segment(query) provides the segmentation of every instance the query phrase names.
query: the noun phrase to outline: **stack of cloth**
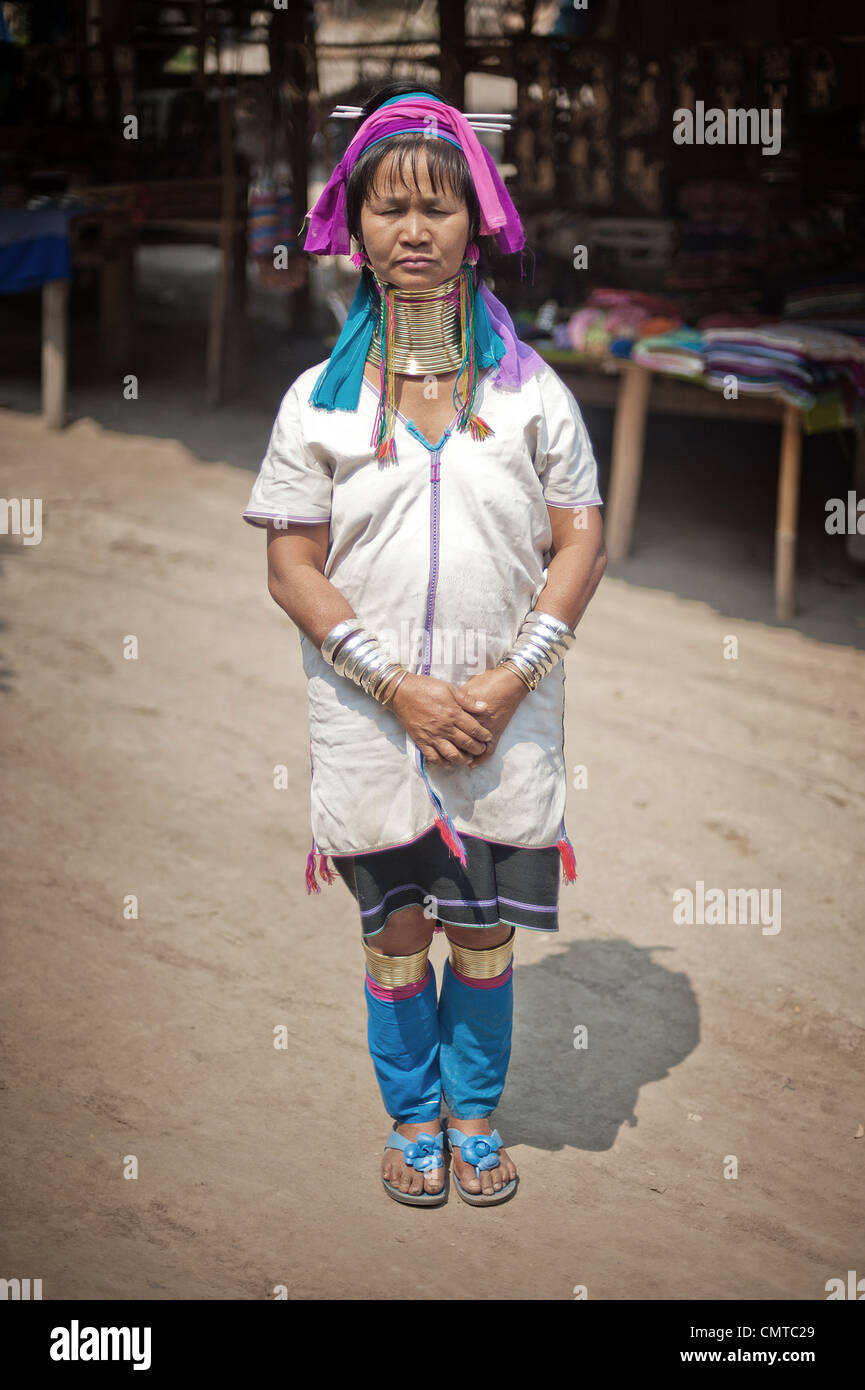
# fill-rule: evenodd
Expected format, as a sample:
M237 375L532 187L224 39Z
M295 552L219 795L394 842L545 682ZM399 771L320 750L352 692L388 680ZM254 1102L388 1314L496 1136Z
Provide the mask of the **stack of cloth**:
M695 380L702 380L704 370L703 349L704 344L703 335L698 329L683 326L664 333L640 338L634 342L630 354L631 358L649 369Z
M739 394L772 394L809 413L820 407L821 420L836 419L836 427L860 419L865 411L865 345L849 335L797 322L777 322L748 327L703 327L705 375L706 385L722 390L728 377L735 377ZM825 423L820 428L834 427Z
M680 326L682 322L675 306L668 301L643 292L608 288L599 288L592 291L585 306L571 316L564 328L559 345L590 356L602 357L609 354L628 356L635 340L665 333Z

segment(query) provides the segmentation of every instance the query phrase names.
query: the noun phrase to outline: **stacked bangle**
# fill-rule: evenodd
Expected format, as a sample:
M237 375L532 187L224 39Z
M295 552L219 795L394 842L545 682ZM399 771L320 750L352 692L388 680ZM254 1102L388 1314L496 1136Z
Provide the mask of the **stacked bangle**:
M322 656L338 675L345 676L384 706L391 701L398 687L409 672L407 668L389 658L376 635L358 619L352 618L338 623L326 636L321 645Z
M536 689L543 677L561 660L576 638L575 631L566 623L550 614L530 610L523 620L514 645L495 665L507 667L519 676L530 691Z

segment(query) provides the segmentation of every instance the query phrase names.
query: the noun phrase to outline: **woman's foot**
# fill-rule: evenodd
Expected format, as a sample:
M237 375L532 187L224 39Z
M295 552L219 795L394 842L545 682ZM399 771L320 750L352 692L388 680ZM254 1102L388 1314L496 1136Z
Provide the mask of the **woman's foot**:
M402 1193L418 1195L424 1192L431 1194L439 1193L443 1190L445 1170L443 1166L421 1173L406 1163L404 1153L397 1149L388 1148L384 1152L382 1164L382 1177ZM397 1123L394 1127L398 1133L411 1140L416 1140L418 1135L425 1132L434 1137L441 1131L441 1121L437 1118L419 1123Z
M493 1195L517 1177L517 1170L505 1147L498 1150L499 1164L496 1168L481 1171L480 1179L476 1174L474 1165L463 1160L459 1148L455 1146L451 1154L454 1174L464 1189L472 1194ZM478 1135L489 1136L493 1131L488 1118L462 1119L450 1115L447 1120L447 1127L459 1130L467 1136Z

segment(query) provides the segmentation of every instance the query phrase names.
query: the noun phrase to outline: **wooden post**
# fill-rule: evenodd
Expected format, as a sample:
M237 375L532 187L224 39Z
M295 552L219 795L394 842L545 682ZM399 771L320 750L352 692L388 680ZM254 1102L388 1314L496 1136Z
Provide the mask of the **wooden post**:
M613 433L610 490L605 525L605 544L610 560L616 562L626 557L630 550L640 488L645 434L652 375L650 370L636 363L626 363L622 369L617 399Z
M309 205L309 92L319 90L315 44L316 36L314 5L297 0L288 10L273 11L269 34L270 69L274 93L288 91L293 93L287 102L276 101L271 118L276 120L288 104L288 152L295 209L296 224L299 229ZM285 295L286 327L293 332L308 333L310 329L313 312L310 281L308 275L298 288Z
M466 0L438 0L440 39L440 85L447 102L461 112L465 109L466 33Z
M775 573L775 608L778 619L790 619L795 613L795 565L801 460L801 416L798 408L786 403L783 416L776 524Z
M60 279L44 282L42 292L42 406L45 425L52 429L62 428L66 425L67 407L68 279Z
M233 95L223 88L219 97L220 158L222 179L219 242L219 258L212 296L207 348L206 399L210 406L218 405L223 399L228 381L227 367L230 354L228 341L232 325L233 290L236 284L237 273L235 263L237 240L235 226L236 182L233 145Z

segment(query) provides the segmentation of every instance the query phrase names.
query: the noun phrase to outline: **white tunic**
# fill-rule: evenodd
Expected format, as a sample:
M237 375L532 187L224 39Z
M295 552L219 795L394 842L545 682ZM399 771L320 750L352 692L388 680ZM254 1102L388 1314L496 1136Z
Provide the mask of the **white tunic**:
M280 522L330 522L325 574L392 656L410 669L461 684L477 672L492 667L513 644L522 620L545 586L552 536L547 504L564 508L601 505L595 457L579 407L569 388L548 364L517 392L494 386L495 367L486 370L478 384L474 410L495 432L480 442L452 428L434 445L400 414L395 427L398 464L380 465L370 441L380 393L365 377L356 412L313 408L308 399L326 361L303 371L283 397L244 518L256 527ZM438 813L421 772L421 754L394 714L325 663L319 648L300 632L302 659L307 681L312 769L311 824L318 852L341 855L378 851L414 840L433 826ZM521 847L553 847L562 833L566 794L564 750L564 664L560 661L518 705L493 754L477 768L423 763L424 770L458 832Z

